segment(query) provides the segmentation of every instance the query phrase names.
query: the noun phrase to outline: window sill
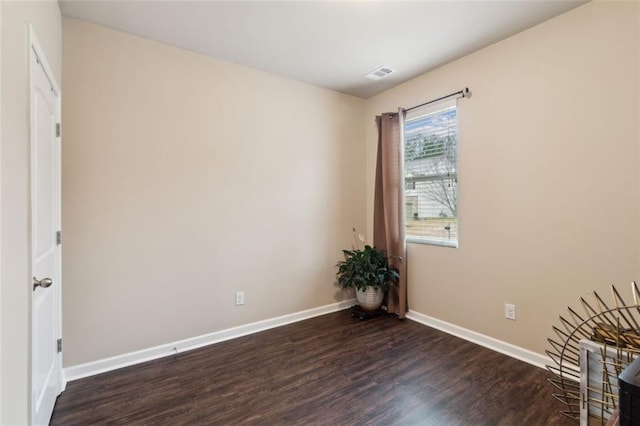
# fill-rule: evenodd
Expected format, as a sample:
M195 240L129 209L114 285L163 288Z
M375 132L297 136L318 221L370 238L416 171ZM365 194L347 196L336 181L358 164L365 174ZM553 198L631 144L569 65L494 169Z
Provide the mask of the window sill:
M430 245L443 247L454 248L458 248L458 242L456 241L438 240L425 238L415 237L406 237L406 243L417 244Z

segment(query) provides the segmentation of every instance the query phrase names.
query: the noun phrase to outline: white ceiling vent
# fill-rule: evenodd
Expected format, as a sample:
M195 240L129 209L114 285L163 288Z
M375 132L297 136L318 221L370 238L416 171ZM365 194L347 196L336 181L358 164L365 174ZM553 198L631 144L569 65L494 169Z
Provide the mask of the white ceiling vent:
M392 73L394 72L394 70L386 66L381 66L364 76L367 78L374 81L379 80L386 77Z

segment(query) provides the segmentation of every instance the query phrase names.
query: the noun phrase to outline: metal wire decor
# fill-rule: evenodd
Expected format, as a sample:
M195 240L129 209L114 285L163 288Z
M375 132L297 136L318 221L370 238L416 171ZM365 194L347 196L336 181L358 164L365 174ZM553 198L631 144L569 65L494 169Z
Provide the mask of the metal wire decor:
M612 284L611 289L612 301L609 306L595 290L591 304L581 296L580 301L583 313L568 306L568 314L559 316L559 324L552 327L555 337L546 339L551 346L546 352L553 362L546 367L555 376L548 379L555 389L554 397L566 406L560 411L566 416L576 420L580 419L580 408L586 409L589 416L597 418L603 425L618 407L617 378L624 368L640 355L640 290L634 281L631 286L633 303L627 303ZM581 373L580 358L581 354L580 341L584 339L599 343L601 375L597 381L597 385L590 383L583 384L582 393L580 386ZM584 385L593 393L585 392Z

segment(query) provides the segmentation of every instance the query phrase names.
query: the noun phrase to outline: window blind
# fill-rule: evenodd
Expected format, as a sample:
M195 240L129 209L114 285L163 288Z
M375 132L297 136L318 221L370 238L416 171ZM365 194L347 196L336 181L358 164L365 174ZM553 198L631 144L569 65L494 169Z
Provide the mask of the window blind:
M457 116L456 99L450 99L445 101L412 110L407 113L404 126L404 169L406 236L408 241L458 247L457 172Z

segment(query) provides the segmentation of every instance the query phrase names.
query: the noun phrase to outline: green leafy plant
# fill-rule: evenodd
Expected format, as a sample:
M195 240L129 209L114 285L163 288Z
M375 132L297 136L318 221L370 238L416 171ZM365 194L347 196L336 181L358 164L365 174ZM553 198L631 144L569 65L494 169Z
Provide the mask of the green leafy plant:
M396 283L399 278L398 271L390 267L388 262L388 258L385 251L374 248L366 244L364 249L344 250L345 260L337 263L338 270L337 274L338 282L343 288L353 287L363 291L369 286L386 291L389 287L390 283Z

